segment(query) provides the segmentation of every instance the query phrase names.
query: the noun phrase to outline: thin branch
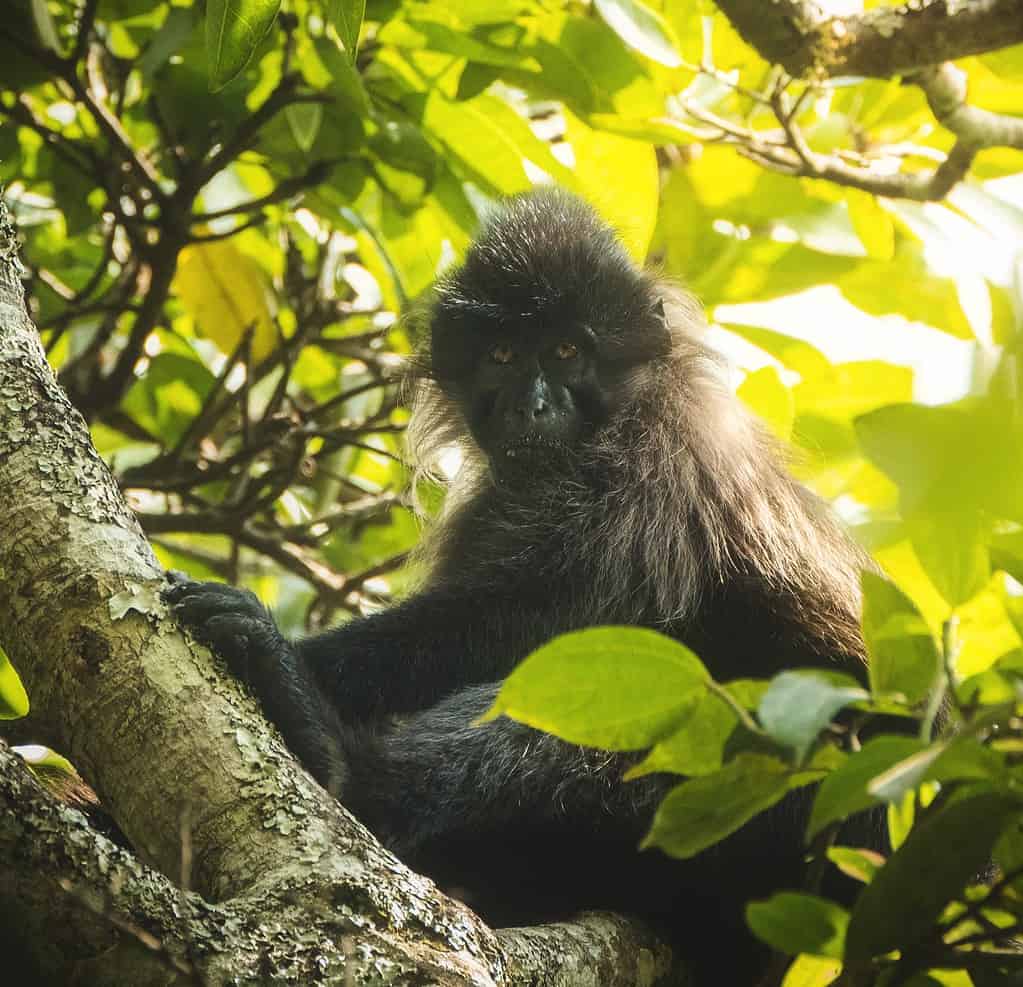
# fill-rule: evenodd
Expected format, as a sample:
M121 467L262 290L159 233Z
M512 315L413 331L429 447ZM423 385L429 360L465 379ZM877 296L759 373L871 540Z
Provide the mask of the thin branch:
M192 215L189 220L191 224L202 223L247 212L259 211L266 207L299 195L307 189L320 184L328 179L331 171L337 161L321 161L312 165L301 175L282 180L272 192L258 198L221 209Z
M86 0L82 13L76 26L76 41L69 58L70 63L76 63L81 60L86 51L90 35L92 31L100 0Z
M267 217L261 214L257 214L238 225L222 232L207 234L188 234L187 243L212 243L230 239L242 231L265 224Z
M114 113L99 99L94 96L90 86L84 85L73 68L69 66L62 75L70 85L75 95L88 111L120 160L136 177L139 182L157 202L164 203L167 198L161 187L161 177L140 149L135 148ZM86 62L91 84L95 83L94 74L99 71L91 66L87 57Z
M91 149L68 138L59 132L45 125L34 113L26 97L22 95L9 107L0 106L0 113L38 134L52 151L78 171L95 181L101 182L101 163ZM0 36L4 36L1 29Z
M214 411L219 396L226 384L227 379L243 355L248 351L255 328L255 323L251 323L245 330L237 345L226 361L205 398L202 408L193 418L188 427L166 457L166 462L173 462L179 459L184 451L196 439L202 436L206 430L218 417Z
M213 151L197 170L191 184L196 191L206 184L211 178L248 149L262 128L279 112L291 104L303 102L329 102L329 97L319 94L303 94L295 93L301 78L295 73L283 76L275 88L261 105L242 122L230 139Z

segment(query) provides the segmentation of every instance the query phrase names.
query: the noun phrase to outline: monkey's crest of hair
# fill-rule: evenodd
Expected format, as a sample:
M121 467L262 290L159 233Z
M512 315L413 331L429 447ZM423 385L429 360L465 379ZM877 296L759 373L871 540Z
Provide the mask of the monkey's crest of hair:
M810 621L840 654L862 654L858 609L860 569L871 564L851 543L815 497L788 474L782 448L748 412L726 384L723 361L702 340L707 325L698 303L682 289L637 268L613 233L580 199L549 188L512 199L485 224L462 266L439 282L425 314L432 331L433 345L419 354L408 439L417 484L427 478L448 487L445 505L423 544L435 577L456 554L465 559L465 530L481 500L505 497L489 520L503 526L505 555L535 553L538 563L549 544L576 545L590 557L588 594L602 613L641 621L653 611L664 623L690 618L712 587L734 580L760 580L797 612L817 615ZM463 332L465 317L551 314L563 319L599 311L602 332L611 334L620 348L641 356L609 418L577 451L572 468L543 477L519 500L502 492L481 449L472 441L459 403L434 365L438 332ZM439 454L453 447L461 451L462 465L454 479L438 474ZM641 325L655 309L662 340Z

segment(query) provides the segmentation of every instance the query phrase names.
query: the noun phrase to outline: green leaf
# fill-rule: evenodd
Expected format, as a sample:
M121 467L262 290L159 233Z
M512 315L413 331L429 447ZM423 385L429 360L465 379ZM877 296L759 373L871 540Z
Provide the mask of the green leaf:
M786 367L799 373L807 379L830 372L831 364L825 355L812 345L799 338L787 335L768 328L731 322L723 323L727 330L738 335L776 359Z
M561 13L554 13L537 20L538 38L536 45L528 50L542 66L539 80L530 75L521 80L526 84L539 82L548 97L563 99L578 114L584 117L592 112L617 112L624 116L660 116L665 108L663 91L653 83L644 63L622 44L621 39L601 20L592 17L568 16Z
M955 608L968 601L986 587L991 575L991 562L988 546L992 524L989 519L974 511L965 510L954 514L928 515L907 518L907 527L914 550L929 578L947 602L950 608Z
M886 769L867 785L869 793L889 803L896 803L926 780L946 782L955 780L994 781L1000 779L1004 767L1002 757L996 752L972 738L966 737L943 742L937 742Z
M932 933L934 924L947 904L986 865L994 845L1003 831L1021 812L1020 802L1003 793L985 792L952 802L918 824L858 898L847 931L844 961L851 966L860 965L881 954L913 946Z
M53 774L70 775L77 778L78 774L71 762L61 755L47 747L35 744L20 746L15 746L11 749L20 755L34 771L41 775Z
M705 775L719 770L724 762L727 749L739 730L740 722L735 710L715 693L706 693L686 712L680 728L656 744L642 762L627 772L626 778L635 778L646 774L664 771L691 776ZM766 682L755 680L738 680L723 687L745 708L755 708L767 686Z
M657 846L672 856L680 858L691 857L736 831L754 816L778 802L789 790L789 772L784 762L769 756L745 753L726 764L720 771L684 782L670 791L656 811L651 830L642 843L643 848Z
M813 375L805 375L792 391L800 414L813 414L843 421L875 409L882 405L911 400L913 392L913 373L911 369L894 365L882 360L865 360L837 363Z
M782 987L831 987L841 971L841 963L837 960L806 954L802 954L795 959L789 968L782 983Z
M746 907L746 921L756 936L775 950L792 955L804 953L838 959L842 956L846 929L849 922L849 914L844 908L824 898L807 893L781 892L774 895L766 901L749 903Z
M659 189L659 174L654 148L647 143L592 129L565 109L566 139L573 149L575 159L574 172L577 190L591 201L601 215L616 230L634 258L641 263L645 260L657 217Z
M280 6L280 0L208 0L205 27L206 49L209 72L209 89L214 92L220 90L243 70L256 48L268 33Z
M925 745L920 741L909 737L881 736L868 741L861 750L851 755L845 763L825 777L816 792L808 826L807 841L811 840L830 823L840 821L851 815L879 804L879 799L868 792L868 785L877 776L893 765L921 751Z
M574 175L553 156L548 145L535 136L524 119L503 99L486 92L470 100L455 104L435 90L427 96L422 117L423 127L440 139L468 170L476 174L499 193L509 195L530 188L532 184L526 169L527 159L567 187L575 188Z
M994 400L969 399L935 408L912 404L897 404L875 410L855 420L856 432L865 454L899 485L901 512L908 517L955 515L969 511L988 512L1000 518L1023 519L1023 485L1017 481L1023 473L1023 431L1012 403Z
M925 261L922 244L905 236L896 241L895 257L888 261L867 259L850 267L837 278L838 287L850 302L869 314L878 316L892 314L900 315L911 321L920 321L960 339L971 339L974 334L961 307L954 279L935 275ZM913 292L905 291L906 284L913 284Z
M880 205L874 195L855 189L847 189L845 197L852 223L856 233L870 257L883 261L889 261L894 257L895 243L895 229L892 217Z
M627 45L654 61L671 68L679 66L681 62L676 40L670 25L657 11L636 0L594 0L594 5L602 18Z
M834 846L828 848L826 856L844 874L864 884L869 883L885 861L884 856L872 850L850 847Z
M323 117L323 108L321 104L315 103L299 103L290 105L285 108L285 116L298 147L307 152L312 148L318 134Z
M361 77L355 68L339 48L336 40L324 37L313 40L313 48L323 67L331 76L334 86L332 91L336 95L342 111L355 113L358 117L367 117L370 113L370 102Z
M365 12L365 0L327 0L327 12L328 18L333 25L352 63L354 63L357 55L359 35Z
M520 48L503 47L481 41L468 31L463 23L446 8L424 4L406 8L406 17L393 19L386 23L376 35L376 42L401 48L422 49L456 55L478 65L513 68L527 72L538 72L541 66L534 58Z
M561 635L528 656L505 681L485 720L504 714L575 743L586 744L612 750L630 750L651 746L677 726L692 704L703 695L709 676L701 661L685 646L654 631L633 627L599 627Z
M29 710L29 700L19 677L2 648L0 648L0 720L20 718L28 714Z
M262 268L229 240L190 245L182 251L174 280L174 289L185 310L195 319L201 331L215 342L224 354L232 353L247 330L252 329L252 359L257 362L267 356L277 344L277 332L270 309L267 282Z
M917 792L908 790L899 800L888 803L886 807L885 817L889 843L892 849L896 850L903 844L910 833L915 822L917 805Z
M785 671L774 677L758 708L758 717L762 726L778 742L793 749L798 759L802 760L823 729L829 725L837 712L851 703L869 698L869 694L850 677L813 670Z
M767 366L748 374L738 389L737 394L767 425L771 432L780 439L786 441L790 440L795 414L795 403L792 392L782 381L775 367Z
M874 693L895 693L904 695L910 704L921 701L935 685L941 668L941 659L933 637L924 619L911 600L892 583L869 570L860 574L863 596L863 634L869 657L868 666L871 688Z

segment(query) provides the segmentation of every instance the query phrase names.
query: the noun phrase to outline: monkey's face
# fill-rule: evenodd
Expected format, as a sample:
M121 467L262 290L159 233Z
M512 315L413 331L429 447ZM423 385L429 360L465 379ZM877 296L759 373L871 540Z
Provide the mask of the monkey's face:
M438 285L432 310L430 354L434 378L459 407L474 440L486 454L499 477L531 476L543 469L570 466L581 447L627 403L637 369L668 352L670 341L657 284L633 263L611 229L583 202L562 192L546 188L512 199L489 221L467 252L465 263Z
M546 333L523 332L520 326L517 333L488 332L477 356L464 398L465 417L474 438L489 457L496 471L503 474L542 467L564 459L604 420L607 411L600 386L596 338L592 331L572 327Z

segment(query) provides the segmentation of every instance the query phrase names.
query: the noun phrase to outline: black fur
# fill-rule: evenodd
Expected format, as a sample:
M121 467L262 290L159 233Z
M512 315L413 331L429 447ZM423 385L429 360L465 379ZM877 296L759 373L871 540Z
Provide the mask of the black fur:
M404 603L306 640L288 643L252 594L220 585L179 582L168 594L181 619L249 681L288 743L314 774L406 861L456 889L495 924L562 917L583 906L634 910L669 923L705 983L749 984L765 959L742 924L742 903L801 880L803 806L790 799L696 860L677 862L635 849L672 778L621 781L626 758L570 745L503 718L475 728L471 722L490 705L499 681L529 652L558 633L595 624L630 623L655 627L692 645L718 679L769 675L783 667L839 662L856 671L861 665L856 590L860 558L807 492L789 479L765 436L720 383L716 362L699 341L700 315L688 298L635 267L608 228L579 200L549 190L515 199L486 226L459 270L438 285L429 314L430 337L414 413L413 443L426 458L449 441L459 441L467 460L428 549L433 567L427 586ZM503 386L528 363L541 368L525 383L545 396L528 406L483 393ZM493 348L509 338L525 354L506 379L494 367ZM550 364L550 345L568 335L579 341L581 363ZM509 474L500 466L509 449L525 450L530 469ZM563 420L541 429L552 401Z

